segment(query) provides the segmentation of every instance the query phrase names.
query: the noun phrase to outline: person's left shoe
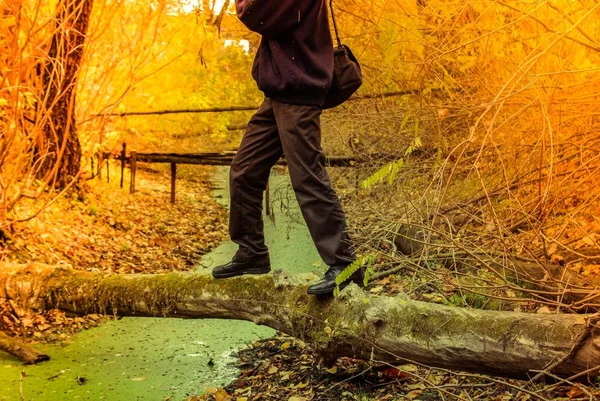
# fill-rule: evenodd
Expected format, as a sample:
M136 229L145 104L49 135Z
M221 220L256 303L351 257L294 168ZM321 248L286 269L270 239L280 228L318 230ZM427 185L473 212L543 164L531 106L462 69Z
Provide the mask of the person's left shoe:
M219 266L215 267L212 272L213 277L219 279L228 278L248 274L265 274L271 272L269 254L264 255L248 256L243 251L238 251L230 262Z
M336 286L336 277L348 266L331 266L326 272L323 278L308 287L307 293L311 295L323 295L332 294ZM354 282L362 287L364 278L365 271L364 267L360 267L356 272L352 274L348 280L340 284L340 290L346 287L350 282Z

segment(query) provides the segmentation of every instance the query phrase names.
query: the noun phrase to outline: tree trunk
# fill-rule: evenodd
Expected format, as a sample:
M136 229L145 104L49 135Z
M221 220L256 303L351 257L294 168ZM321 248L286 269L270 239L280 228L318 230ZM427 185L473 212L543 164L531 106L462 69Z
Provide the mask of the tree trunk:
M247 320L266 325L315 344L329 357L347 356L401 363L407 359L437 366L514 377L525 377L552 365L553 373L570 376L588 370L589 377L597 374L600 362L600 338L588 315L537 315L507 312L495 312L449 307L389 297L373 297L350 285L337 299L314 298L305 295L305 286L312 277L303 276L293 277L272 276L248 277L217 281L206 275L175 274L163 275L102 275L65 269L56 269L40 264L25 266L3 267L0 271L0 297L11 299L22 306L37 309L57 308L77 313L112 313L123 316L154 316L200 318L227 318Z
M37 118L41 123L43 131L37 146L35 158L39 166L39 175L54 181L58 187L65 187L70 180L78 175L80 168L81 148L76 129L75 114L77 78L82 58L86 33L93 4L93 0L60 0L57 9L56 25L42 76L44 95L37 113Z
M572 376L587 371L584 377L595 377L600 371L600 338L590 315L538 314L488 311L444 306L415 301L400 297L372 296L351 284L336 298L323 298L306 295L306 286L314 275L286 276L278 271L275 275L248 276L216 281L206 274L126 275L105 275L32 263L28 265L0 265L0 297L12 300L20 306L38 310L54 308L76 313L107 313L123 316L155 316L189 318L220 318L245 320L268 326L313 344L328 358L345 356L386 361L397 365L412 360L432 366L518 378L530 377L549 366L555 375Z

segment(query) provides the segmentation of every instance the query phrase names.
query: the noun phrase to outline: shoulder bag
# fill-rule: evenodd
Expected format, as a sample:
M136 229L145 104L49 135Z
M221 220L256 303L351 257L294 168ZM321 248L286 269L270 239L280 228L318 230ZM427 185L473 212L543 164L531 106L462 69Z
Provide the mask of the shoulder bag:
M334 71L332 84L329 90L322 109L329 109L340 105L350 98L358 89L362 84L363 80L360 65L355 57L349 47L341 43L335 18L333 7L333 0L330 0L329 5L337 43L337 47L333 48L334 58Z

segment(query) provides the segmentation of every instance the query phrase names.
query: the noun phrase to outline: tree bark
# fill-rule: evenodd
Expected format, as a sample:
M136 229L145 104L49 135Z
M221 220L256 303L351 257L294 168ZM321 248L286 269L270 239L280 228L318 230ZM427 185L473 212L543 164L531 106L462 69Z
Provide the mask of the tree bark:
M530 377L550 366L554 375L571 376L587 371L583 378L592 378L600 373L600 336L595 324L596 315L538 314L489 311L452 307L409 300L404 297L372 296L351 283L337 298L312 297L306 294L306 287L314 275L287 276L279 271L273 275L247 276L217 281L205 274L127 275L105 275L32 263L28 265L0 265L0 297L12 300L20 306L38 310L55 308L80 314L101 313L123 316L155 316L189 318L218 318L246 320L268 326L313 344L329 358L346 356L402 364L409 360L437 367L519 378Z
M93 0L60 0L57 6L56 25L48 55L43 71L42 80L44 88L43 99L37 113L37 118L44 129L37 146L35 157L40 167L39 172L41 176L52 179L58 187L65 187L69 181L79 174L81 159L81 148L76 128L75 113L77 78L82 58L86 33L93 4Z

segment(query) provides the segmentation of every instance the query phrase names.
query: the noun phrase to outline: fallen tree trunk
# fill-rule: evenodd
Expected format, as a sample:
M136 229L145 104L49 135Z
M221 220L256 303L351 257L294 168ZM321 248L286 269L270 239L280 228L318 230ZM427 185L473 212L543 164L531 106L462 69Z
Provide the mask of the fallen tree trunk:
M209 275L175 273L163 275L105 275L32 263L28 265L0 266L0 297L12 300L22 307L41 309L55 308L76 313L102 313L123 316L157 316L187 318L214 318L241 319L268 326L313 344L330 358L345 356L404 364L408 359L432 366L511 377L526 378L547 368L557 375L572 376L587 371L585 377L595 377L600 372L600 337L591 315L546 315L489 311L452 307L415 301L399 297L373 296L350 284L337 298L319 298L306 295L306 284L315 277L307 275L289 277L281 274L214 280Z
M15 338L13 338L2 332L0 332L0 350L4 351L15 356L27 364L34 364L49 360L49 356L36 350L26 343Z

